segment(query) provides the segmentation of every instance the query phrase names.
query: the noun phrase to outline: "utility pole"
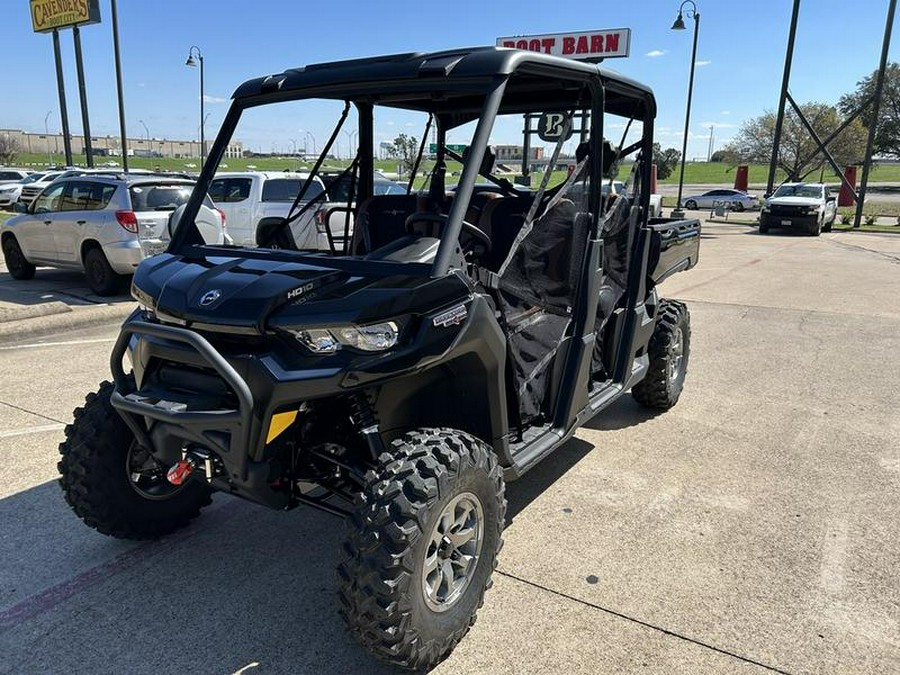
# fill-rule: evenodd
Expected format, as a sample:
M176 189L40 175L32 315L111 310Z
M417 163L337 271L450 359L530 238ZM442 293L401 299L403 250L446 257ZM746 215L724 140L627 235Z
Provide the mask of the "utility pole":
M710 128L710 133L708 149L707 162L712 162L712 157L714 150L714 125L710 125L709 130Z

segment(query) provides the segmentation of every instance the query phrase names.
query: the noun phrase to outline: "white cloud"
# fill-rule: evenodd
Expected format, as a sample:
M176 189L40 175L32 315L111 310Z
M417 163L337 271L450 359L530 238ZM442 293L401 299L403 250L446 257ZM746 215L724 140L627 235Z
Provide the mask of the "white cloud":
M646 54L647 57L651 57L652 58L661 56L667 53L667 51L665 50L652 50Z
M701 122L701 126L707 128L713 125L716 129L737 128L739 125L735 123L711 121Z
M698 60L694 63L699 67L704 66L711 64L713 62L710 60Z
M226 98L218 97L205 94L204 93L203 100L205 103L216 104L226 103L229 100Z
M726 116L731 114L731 111L729 110L724 110L720 112L721 115Z

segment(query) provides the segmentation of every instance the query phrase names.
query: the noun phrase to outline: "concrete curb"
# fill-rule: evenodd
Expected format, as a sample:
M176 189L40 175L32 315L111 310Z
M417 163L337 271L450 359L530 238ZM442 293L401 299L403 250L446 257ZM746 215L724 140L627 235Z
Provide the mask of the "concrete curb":
M0 305L0 326L10 322L39 317L44 317L56 314L65 313L71 311L71 307L60 301L51 301L33 305L20 305L8 306L4 303Z
M102 305L83 307L75 307L65 311L0 323L0 345L28 338L43 337L50 334L102 325L119 323L136 308L136 303L124 302L112 305Z

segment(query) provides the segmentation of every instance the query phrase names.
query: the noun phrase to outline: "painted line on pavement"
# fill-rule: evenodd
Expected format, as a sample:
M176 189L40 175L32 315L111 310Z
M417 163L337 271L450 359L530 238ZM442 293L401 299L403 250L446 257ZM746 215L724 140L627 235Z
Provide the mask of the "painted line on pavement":
M95 338L88 339L40 343L36 343L21 345L17 345L0 347L0 351L46 347L65 346L111 342L115 342L117 338Z
M147 561L152 558L173 550L198 534L207 530L218 521L227 520L236 515L240 507L246 505L240 500L234 499L206 515L204 526L196 524L161 540L142 543L73 577L48 588L0 612L0 634L53 609L66 601L99 585L108 581L113 577Z
M0 439L8 438L31 434L61 430L65 428L65 425L61 423L54 423L45 425L30 427L9 431L0 431Z

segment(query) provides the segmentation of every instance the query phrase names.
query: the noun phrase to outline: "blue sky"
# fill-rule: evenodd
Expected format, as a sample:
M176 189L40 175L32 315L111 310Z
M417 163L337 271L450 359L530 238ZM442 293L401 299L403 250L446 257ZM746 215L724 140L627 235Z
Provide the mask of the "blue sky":
M604 64L652 86L658 98L657 140L665 147L681 145L692 33L669 30L680 4L674 0L533 2L526 0L508 3L460 0L439 3L399 1L390 2L300 3L295 0L263 0L253 3L224 0L118 0L128 134L135 137L145 134L141 119L154 138L196 138L198 126L198 71L184 66L190 45L197 44L204 54L209 137L213 135L225 113L232 90L245 79L308 63L389 53L493 44L497 36L625 27L632 28L631 56ZM733 135L742 121L776 107L792 3L788 0L758 0L742 3L725 0L698 0L701 25L688 157L706 157L710 124L715 125L716 148ZM877 66L888 0L858 0L851 5L839 0L802 0L791 90L797 101L834 102ZM43 132L46 113L51 132L60 128L51 36L32 33L27 0L5 0L0 32L5 70L0 107L0 127ZM92 134L117 135L118 129L109 0L100 0L102 23L81 28ZM61 33L70 123L78 134L81 126L71 31ZM895 37L890 57L900 60L900 38ZM305 124L325 136L326 121ZM250 145L263 145L258 137Z

